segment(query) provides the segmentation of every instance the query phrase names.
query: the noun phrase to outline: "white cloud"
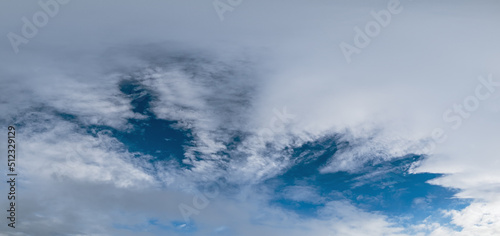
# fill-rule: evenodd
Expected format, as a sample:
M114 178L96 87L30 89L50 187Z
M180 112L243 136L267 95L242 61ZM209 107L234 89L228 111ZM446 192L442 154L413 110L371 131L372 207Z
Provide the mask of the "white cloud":
M323 202L324 200L322 197L317 194L317 190L313 187L309 186L289 186L284 189L282 194L285 199L289 199L289 200L302 202L319 203Z
M464 226L463 234L496 233L498 220L489 209L496 209L499 178L498 173L498 92L482 103L479 108L456 132L442 121L442 113L474 92L477 76L491 73L498 79L498 47L491 47L498 41L496 1L466 2L459 7L450 8L447 3L407 2L404 12L394 17L390 24L350 65L346 64L338 46L339 42L352 39L352 28L365 23L370 11L384 8L388 1L378 1L362 6L356 3L316 2L312 3L290 2L285 8L282 3L261 1L245 2L224 23L220 22L210 2L154 2L155 6L128 1L120 2L75 1L65 7L18 55L5 53L0 56L2 73L1 120L10 122L22 112L35 108L70 113L86 125L106 125L120 129L127 129L126 119L143 117L131 111L130 99L121 96L116 85L120 77L112 74L117 71L128 73L150 61L140 56L160 58L169 57L170 50L156 52L154 46L147 49L136 45L167 44L177 41L221 54L223 61L242 51L258 51L249 54L266 66L256 80L249 78L227 77L216 83L204 80L214 71L226 71L225 66L236 66L236 72L245 66L238 63L223 65L204 64L195 77L177 69L152 68L144 72L152 78L142 82L160 95L153 109L161 118L182 120L185 128L193 128L196 140L187 161L195 165L191 171L172 171L160 176L169 186L201 179L215 180L222 175L237 183L256 182L275 175L291 164L288 154L281 147L295 145L297 136L314 138L333 133L346 134L343 140L355 144L337 153L323 172L346 170L355 171L359 165L373 159L386 159L420 151L421 143L427 141L433 128L445 127L450 138L414 172L433 172L450 174L431 183L462 190L456 197L477 199L471 206L485 216L483 220L473 217L476 213L466 209L453 213L455 223ZM150 175L137 167L132 154L120 149L114 140L105 135L96 137L75 133L76 126L60 120L57 125L45 120L57 118L47 117L38 121L40 130L49 127L50 131L34 132L20 149L31 159L24 164L31 182L38 178L54 181L54 177L113 186L119 188L154 185ZM273 109L285 107L298 118L268 138L278 144L266 149L255 132L267 126ZM21 28L21 16L30 15L35 3L15 3L5 1L0 9L9 9L1 22L3 35ZM367 228L355 228L354 223L332 224L335 232L381 232L377 226L387 226L385 220L367 219ZM228 161L216 151L224 151L233 131L240 131L249 137L235 152L240 153ZM87 157L73 156L67 164L66 155L72 152L72 147L89 148ZM251 98L238 94L253 86L260 92ZM194 160L194 150L203 153L203 160ZM439 226L434 234L454 231ZM5 52L10 52L10 45L5 43L0 45ZM243 221L232 228L245 227L248 221ZM464 219L470 219L479 226L466 224ZM343 212L355 211L347 207Z
M75 124L61 119L53 115L39 112L29 112L17 121L25 125L18 127L18 137L21 155L26 157L26 162L21 162L19 169L26 174L27 179L45 179L50 182L54 179L66 178L83 181L109 183L121 187L152 187L156 184L152 175L144 171L150 168L147 163L148 157L141 154L129 153L121 143L104 132L100 132L93 135L87 134Z

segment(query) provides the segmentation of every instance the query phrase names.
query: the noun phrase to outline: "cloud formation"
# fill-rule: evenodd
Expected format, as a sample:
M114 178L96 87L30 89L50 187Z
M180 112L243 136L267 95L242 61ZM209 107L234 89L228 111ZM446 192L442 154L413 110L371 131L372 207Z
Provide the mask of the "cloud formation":
M4 52L1 56L0 120L3 126L14 123L20 127L19 145L22 195L19 230L6 233L16 235L139 235L185 234L200 235L471 235L493 235L499 232L498 201L498 121L500 93L495 86L490 87L491 96L479 102L473 112L461 118L460 128L443 117L451 109L474 101L466 98L477 95L478 75L500 81L496 43L500 37L496 30L498 18L496 1L464 2L453 8L447 3L401 1L402 11L391 18L391 23L349 64L337 45L353 39L356 27L363 26L373 18L370 12L386 8L389 1L335 3L319 2L244 2L221 23L211 2L125 2L71 1L16 54L9 43L0 44ZM379 164L385 164L412 155L424 156L409 167L408 175L423 173L446 174L428 181L435 186L458 190L453 197L472 201L465 207L441 206L442 210L422 222L416 222L384 212L372 212L349 200L327 199L322 191L328 187L306 185L322 177L345 173L354 178L348 187L362 188L401 167L374 168ZM284 187L280 196L294 204L314 204L316 217L306 218L297 211L270 204L276 193L268 182L299 169L307 172L307 177ZM0 24L2 35L21 30L24 16L31 16L40 9L36 3L3 2L1 9L9 9ZM181 202L192 206L198 190L210 184L219 186L220 194L192 216L194 222L186 223L179 209ZM441 129L448 139L429 150L436 128ZM408 200L416 206L424 207L436 198L428 196ZM144 138L145 126L164 131L164 136ZM133 145L147 144L155 139L162 148L144 151ZM124 92L126 83L133 84L131 92ZM135 142L125 137L137 136ZM183 136L185 140L171 140Z

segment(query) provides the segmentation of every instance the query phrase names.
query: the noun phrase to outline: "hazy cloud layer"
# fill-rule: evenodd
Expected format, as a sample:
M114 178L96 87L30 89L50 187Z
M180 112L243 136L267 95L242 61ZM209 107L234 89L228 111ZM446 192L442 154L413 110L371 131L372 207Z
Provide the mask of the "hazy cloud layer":
M132 2L71 1L59 5L58 12L15 52L8 37L3 37L1 61L0 118L3 129L10 123L19 123L20 181L19 228L13 231L1 226L6 235L162 235L165 231L176 236L189 232L193 235L413 235L493 235L499 233L498 197L500 180L498 155L500 87L498 18L496 1L463 1L459 2L399 1L401 12L392 15L389 23L347 62L339 46L343 42L355 45L357 30L376 20L372 13L389 9L389 1L359 2L312 2L246 1L225 14L222 23L212 2L168 2L151 0L143 3ZM294 212L267 204L273 193L260 189L265 181L307 161L293 155L293 149L325 137L338 137L339 149L323 165L314 167L318 174L364 171L363 166L416 154L426 157L412 166L411 173L446 173L429 183L458 190L456 198L471 199L471 204L462 209L442 209L442 219L406 224L381 212L368 212L347 201L327 201L317 194L318 186L288 186L283 193L286 199L298 202L321 203L319 218L304 219ZM116 136L117 132L134 133L139 131L138 123L148 124L153 119L176 122L173 128L184 132L193 139L182 146L183 156L177 157L188 167L151 155L132 151ZM0 33L6 36L11 32L23 36L23 17L30 19L44 9L36 2L2 2ZM208 183L217 183L222 191L187 224L178 208L181 203L192 204L196 189ZM133 102L137 98L123 93L119 88L122 81L134 81L152 97L147 114L136 111ZM366 178L380 173L367 173Z

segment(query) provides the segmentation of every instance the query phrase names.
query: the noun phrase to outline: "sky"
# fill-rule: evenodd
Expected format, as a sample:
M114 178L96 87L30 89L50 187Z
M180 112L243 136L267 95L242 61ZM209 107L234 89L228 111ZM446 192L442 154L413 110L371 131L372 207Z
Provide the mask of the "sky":
M439 236L500 235L500 135L500 33L498 29L500 1L426 1L422 0L330 1L264 1L260 0L160 1L41 0L0 2L0 87L0 151L2 155L0 204L3 214L0 229L1 236L56 235L232 235ZM16 228L8 225L9 193L7 157L8 126L16 128Z

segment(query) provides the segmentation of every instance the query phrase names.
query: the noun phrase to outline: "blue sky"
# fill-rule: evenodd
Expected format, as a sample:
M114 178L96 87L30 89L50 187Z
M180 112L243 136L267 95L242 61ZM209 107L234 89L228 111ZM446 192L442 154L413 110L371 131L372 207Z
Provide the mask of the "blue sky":
M424 236L496 235L500 233L500 183L498 154L500 101L498 9L497 1L287 1L144 1L72 1L42 0L38 2L0 2L0 33L5 35L0 56L0 123L4 131L11 123L18 128L19 214L16 230L1 224L0 235L324 235L355 236L361 235ZM26 39L12 42L14 34ZM8 206L7 199L1 199L0 206ZM0 190L6 192L8 185L1 185Z

